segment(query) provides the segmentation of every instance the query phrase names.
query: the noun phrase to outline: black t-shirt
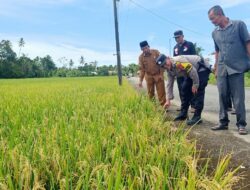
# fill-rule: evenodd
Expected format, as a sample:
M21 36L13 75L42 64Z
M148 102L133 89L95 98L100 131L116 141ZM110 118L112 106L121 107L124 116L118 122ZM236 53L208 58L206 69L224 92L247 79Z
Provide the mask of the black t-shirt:
M184 41L184 43L180 45L181 44L176 44L174 48L173 56L184 55L196 55L196 51L193 43L188 41Z

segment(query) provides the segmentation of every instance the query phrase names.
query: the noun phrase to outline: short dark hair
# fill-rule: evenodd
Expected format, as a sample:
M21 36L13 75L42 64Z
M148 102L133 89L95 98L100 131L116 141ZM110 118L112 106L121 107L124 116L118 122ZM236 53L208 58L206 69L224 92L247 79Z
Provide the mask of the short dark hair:
M213 7L209 9L208 14L212 13L210 12L213 11L213 14L216 15L220 15L225 16L225 15L221 6L217 5L213 6Z

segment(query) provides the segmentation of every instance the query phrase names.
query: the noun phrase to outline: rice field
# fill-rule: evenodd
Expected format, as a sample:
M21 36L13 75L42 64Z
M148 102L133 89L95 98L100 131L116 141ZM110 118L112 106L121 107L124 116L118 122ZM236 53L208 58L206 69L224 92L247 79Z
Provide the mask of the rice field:
M206 189L231 189L233 184L239 179L232 170L227 169L231 156L223 157L212 175L207 175L207 168L209 161L202 167L197 165L199 158L194 143L187 140L187 135L180 125L177 131L172 129L173 123L169 121L164 121L163 115L159 107L137 92L124 79L122 87L118 86L116 77L95 77L91 78L63 78L39 79L0 80L0 190L17 190L68 189L85 190L89 189L128 190L162 189L171 190L178 189L183 190Z

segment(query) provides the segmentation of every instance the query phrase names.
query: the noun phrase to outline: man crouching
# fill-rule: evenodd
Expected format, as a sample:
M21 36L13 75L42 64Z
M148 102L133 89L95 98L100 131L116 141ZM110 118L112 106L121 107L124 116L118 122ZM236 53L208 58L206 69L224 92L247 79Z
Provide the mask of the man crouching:
M211 71L211 67L208 62L204 60L201 56L195 55L182 55L171 58L161 54L157 59L157 64L166 69L168 78L167 85L167 97L166 102L164 106L167 108L171 105L171 101L174 97L173 93L173 89L174 81L175 77L180 77L184 76L184 82L181 88L183 95L184 93L183 101L181 104L181 111L178 116L173 120L176 121L184 120L188 118L188 109L190 105L192 99L194 103L195 112L192 118L187 121L187 125L191 125L198 124L202 122L201 117L201 113L203 109L204 105L205 89L208 83L209 75Z

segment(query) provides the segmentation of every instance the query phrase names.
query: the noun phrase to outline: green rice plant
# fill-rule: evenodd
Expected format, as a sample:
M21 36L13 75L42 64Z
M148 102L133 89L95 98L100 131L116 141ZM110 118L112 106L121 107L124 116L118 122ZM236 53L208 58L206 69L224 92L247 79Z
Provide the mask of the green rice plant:
M172 121L162 122L166 119L161 109L154 103L148 100L146 96L138 94L125 80L123 86L118 86L115 77L92 77L90 78L65 78L6 80L0 80L0 189L79 189L111 189L140 189L207 189L211 187L229 188L238 181L235 172L226 170L230 158L223 159L214 172L214 176L207 175L206 168L198 169L197 165L199 158L196 153L195 142L186 140L188 132L182 129L186 126L180 126L175 130Z

